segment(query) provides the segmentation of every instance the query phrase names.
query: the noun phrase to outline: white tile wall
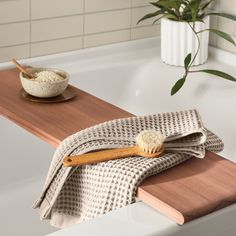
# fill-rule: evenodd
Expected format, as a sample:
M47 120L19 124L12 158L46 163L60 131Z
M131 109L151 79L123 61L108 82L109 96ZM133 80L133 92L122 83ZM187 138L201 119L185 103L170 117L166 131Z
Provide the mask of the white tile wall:
M31 0L31 15L32 19L38 19L56 17L65 16L70 15L81 14L83 13L84 5L84 1L82 0Z
M14 46L7 47L4 47L0 48L0 61L8 61L12 59L14 55L14 57L20 59L24 58L28 58L30 55L30 45L28 44L24 45Z
M101 45L108 44L146 37L150 37L159 34L159 28L154 26L147 22L141 25L136 25L138 18L143 16L150 8L147 0L0 0L0 62L9 60L12 57L20 58L31 57L62 52Z
M10 0L12 1L6 0L0 0L0 23L7 23L12 22L25 21L30 19L30 8L29 6L30 0Z
M131 8L131 0L86 0L85 3L85 11L86 13L91 12L107 11L110 10L122 9Z
M222 18L221 20L219 17L218 22L218 28L223 31L228 32L230 32L231 36L235 39L234 40L236 39L236 23L232 21ZM230 51L234 53L236 53L236 47L232 44L228 42L223 39L218 37L216 45L221 48L225 50Z
M78 36L83 34L83 16L80 15L76 16L63 17L50 19L46 19L33 21L31 23L31 38L32 42L43 41L62 38L69 37Z
M30 39L30 26L29 22L23 22L21 23L16 23L4 24L0 25L0 47L17 45L22 44L29 43Z
M236 22L220 17L211 17L211 28L215 28L230 34L236 42ZM226 1L228 0L216 0L212 8L217 11L220 12L224 12L236 15L236 0ZM219 37L214 35L215 34L211 34L210 37L210 42L212 45L217 47L231 52L236 53L236 47L230 43Z
M149 0L0 0L0 62L9 60L11 57L24 58L61 52L66 51L95 46L155 36L160 34L160 25L152 25L152 20L143 22L137 26L137 22L142 16L151 11L153 7L149 5ZM212 22L213 27L223 29L236 38L236 24L216 17ZM228 1L218 0L213 8L236 14L236 0ZM236 53L236 49L217 37L211 36L211 44Z
M210 27L213 29L217 29L218 27L218 17L214 16L211 16L210 21ZM211 45L216 47L217 45L217 36L215 34L211 34L210 32L210 36L209 40Z
M47 54L53 54L68 51L81 49L82 47L82 37L71 37L73 38L56 39L58 40L46 41L42 42L34 43L31 44L31 55L32 57L37 56L39 56Z
M132 11L132 27L146 26L151 25L152 25L152 24L154 20L155 19L148 19L144 21L141 22L137 25L138 20L142 18L145 15L151 12L154 12L155 10L155 8L151 6L143 6L145 7L133 8Z
M130 40L130 30L119 30L121 31L117 31L102 33L98 34L86 35L84 38L84 47L92 47L100 45L109 44L117 42L121 42Z
M151 26L143 27L132 28L131 31L131 40L140 39L150 37L154 37L160 34L160 25L155 25Z
M149 5L149 2L152 2L149 0L132 0L132 6L135 7Z
M131 22L131 9L126 9L124 10L120 10L103 12L92 14L85 15L85 34L89 34L94 33L111 31L125 29L130 28Z

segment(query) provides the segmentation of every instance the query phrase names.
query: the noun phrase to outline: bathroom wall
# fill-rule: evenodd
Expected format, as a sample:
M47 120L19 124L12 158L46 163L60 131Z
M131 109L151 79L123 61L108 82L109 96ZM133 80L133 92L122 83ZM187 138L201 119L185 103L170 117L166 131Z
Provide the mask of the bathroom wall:
M232 36L236 43L236 22L220 17L212 17L211 20L211 28L215 28L228 33ZM213 10L217 10L219 12L224 12L236 15L236 0L215 0L215 2L212 7ZM214 46L231 52L236 53L236 47L223 39L220 38L214 35L211 35L210 40L210 44Z
M18 59L50 54L113 43L132 40L159 35L160 29L159 25L152 25L152 20L144 22L139 25L136 24L141 17L152 10L152 6L149 5L149 0L0 0L0 62L7 61L14 57ZM236 39L236 24L231 21L214 17L212 20L212 26L228 32ZM236 0L216 0L217 2L212 8L231 13L236 14ZM218 37L211 36L210 43L217 47L236 53L236 48Z
M147 0L0 0L0 62L7 61L13 57L18 59L56 53L118 42L126 41L155 36L159 34L159 25L152 26L151 21L137 25L137 20L152 9Z

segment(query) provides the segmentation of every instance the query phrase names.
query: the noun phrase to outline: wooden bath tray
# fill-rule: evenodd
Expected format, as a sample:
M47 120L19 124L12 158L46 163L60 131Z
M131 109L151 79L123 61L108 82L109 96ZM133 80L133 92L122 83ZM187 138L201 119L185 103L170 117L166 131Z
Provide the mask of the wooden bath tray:
M138 190L137 197L168 216L179 224L183 224L187 222L230 205L236 202L236 164L208 151L204 159L193 158L173 168L167 170L155 176L149 178L142 182Z
M197 159L192 159L178 166L168 170L158 175L148 178L142 183L138 190L138 197L148 204L159 210L181 224L188 221L209 213L236 202L236 164L233 163L215 154L208 152L205 158L201 160ZM54 146L57 147L62 140L73 133L99 123L112 119L128 117L133 115L98 98L78 89L77 89L77 96L73 99L64 103L46 104L38 103L34 103L24 100L20 95L21 86L18 76L18 71L14 69L0 71L0 114L11 120L15 123Z

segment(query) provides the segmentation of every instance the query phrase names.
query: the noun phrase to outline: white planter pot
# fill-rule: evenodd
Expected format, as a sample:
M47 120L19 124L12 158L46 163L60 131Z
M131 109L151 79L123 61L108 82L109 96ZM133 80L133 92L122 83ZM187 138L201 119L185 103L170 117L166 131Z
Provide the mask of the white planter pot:
M161 21L161 57L164 62L171 65L180 66L184 66L184 60L188 53L192 53L192 57L196 53L198 45L198 41L195 35L190 27L186 22L182 22L174 21L164 18ZM204 32L199 34L201 44L199 52L193 65L198 65L202 64L207 61L208 55L209 31ZM195 30L200 31L209 28L209 15L204 19L204 23L200 22L195 22Z

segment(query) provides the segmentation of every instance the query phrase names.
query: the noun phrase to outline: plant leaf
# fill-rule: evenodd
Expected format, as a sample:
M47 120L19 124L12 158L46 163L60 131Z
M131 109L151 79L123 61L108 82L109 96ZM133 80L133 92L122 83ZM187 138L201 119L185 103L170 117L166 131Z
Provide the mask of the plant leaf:
M209 1L202 5L204 6L201 7L201 11L203 11L215 0L211 0Z
M163 12L167 12L168 13L177 19L178 19L178 14L177 16L176 12L178 9L178 5L177 0L160 0L156 2L151 2L150 4L161 9Z
M163 15L155 20L154 20L152 24L156 24L155 23L163 18L167 18L172 20L176 20L178 19L174 16L167 13L163 13Z
M156 2L152 2L151 4L157 7L161 8L161 7L170 9L174 9L177 10L180 6L181 5L179 1L175 0L160 0Z
M221 71L208 69L203 69L205 70L198 70L198 72L202 72L217 76L228 80L236 82L236 78L228 74Z
M184 76L184 77L178 80L172 88L171 91L171 96L173 96L175 94L181 89L184 84L186 80L186 76Z
M167 15L166 13L166 17L171 20L178 21L178 18L174 15L168 13Z
M229 19L232 20L236 21L236 16L231 14L224 13L210 12L211 13L207 13L206 15L210 15L224 17Z
M163 15L155 20L154 20L152 24L154 25L154 24L163 18L167 16L165 14Z
M138 21L137 24L141 23L140 22L150 18L152 18L157 16L163 14L163 11L162 10L158 10L158 11L151 13L147 14Z
M189 65L191 61L192 55L190 52L186 57L184 61L185 69L186 70L187 70Z
M200 8L200 4L202 0L192 0L191 2L190 0L189 6L190 4L190 9L192 17L192 21L195 22L199 12Z
M150 4L158 8L159 8L158 2L149 2Z
M236 47L236 44L233 38L228 34L222 31L221 31L214 29L207 29L203 31L208 31L212 32L228 41L229 42L235 45Z

